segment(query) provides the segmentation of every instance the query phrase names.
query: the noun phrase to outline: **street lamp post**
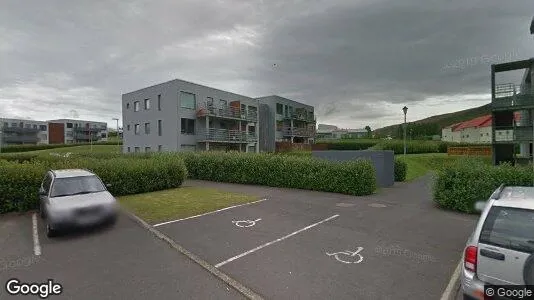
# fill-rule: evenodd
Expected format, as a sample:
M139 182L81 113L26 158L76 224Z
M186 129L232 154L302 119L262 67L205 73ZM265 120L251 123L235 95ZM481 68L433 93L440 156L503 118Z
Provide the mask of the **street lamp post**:
M117 118L113 118L113 120L115 120L117 124L117 145L119 149L119 153L121 152L120 145L119 127L119 119Z
M404 137L404 156L406 156L407 149L406 138L406 117L408 109L405 105L402 110L403 110L404 116L404 131L403 129Z

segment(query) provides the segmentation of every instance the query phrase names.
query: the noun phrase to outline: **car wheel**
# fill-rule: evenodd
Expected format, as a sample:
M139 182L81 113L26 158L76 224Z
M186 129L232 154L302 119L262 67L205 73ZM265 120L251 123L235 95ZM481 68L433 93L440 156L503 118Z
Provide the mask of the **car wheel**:
M57 236L57 230L54 229L49 226L51 225L47 223L46 226L46 233L47 237L51 238Z

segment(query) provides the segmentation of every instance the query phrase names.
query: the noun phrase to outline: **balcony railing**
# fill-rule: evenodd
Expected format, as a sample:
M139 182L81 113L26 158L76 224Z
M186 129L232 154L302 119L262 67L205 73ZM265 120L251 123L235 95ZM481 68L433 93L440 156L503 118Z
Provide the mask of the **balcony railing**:
M283 127L282 130L283 135L286 136L308 137L312 137L315 136L315 131L307 128L289 127Z
M34 144L38 143L40 139L37 135L3 135L3 143L7 144L11 144L24 143Z
M1 131L7 134L9 133L24 134L37 134L40 130L37 128L30 128L12 127L8 127L4 126L0 128L0 132Z
M245 143L256 142L257 138L256 134L252 132L248 132L237 130L231 130L223 129L211 128L209 129L205 129L197 131L197 140L200 142L213 141L220 142L241 143Z
M218 106L211 104L204 103L200 105L197 111L197 117L203 117L208 116L222 118L226 118L240 120L255 122L257 121L258 116L256 111L247 110L236 107L228 106Z
M495 95L492 103L492 107L497 109L501 108L524 107L534 107L534 88L519 85L511 84L500 84L495 86Z
M316 121L316 119L314 115L310 116L310 115L306 113L305 113L294 112L283 115L281 115L283 119L290 120L290 119L308 122L311 123L317 122Z

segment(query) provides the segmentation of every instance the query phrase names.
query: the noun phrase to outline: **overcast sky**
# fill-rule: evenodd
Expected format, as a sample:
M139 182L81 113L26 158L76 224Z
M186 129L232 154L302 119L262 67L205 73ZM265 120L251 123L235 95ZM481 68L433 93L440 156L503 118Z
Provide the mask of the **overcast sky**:
M490 64L534 57L534 37L529 34L530 23L534 14L534 2L530 0L305 0L216 0L108 1L0 0L0 117L43 119L70 117L108 122L112 127L116 126L112 118L121 116L121 94L172 79L178 78L253 97L277 94L315 106L319 122L358 129L368 125L375 128L402 122L402 106L408 105L408 121L487 104L490 100ZM514 78L498 78L504 82L521 77L516 73Z

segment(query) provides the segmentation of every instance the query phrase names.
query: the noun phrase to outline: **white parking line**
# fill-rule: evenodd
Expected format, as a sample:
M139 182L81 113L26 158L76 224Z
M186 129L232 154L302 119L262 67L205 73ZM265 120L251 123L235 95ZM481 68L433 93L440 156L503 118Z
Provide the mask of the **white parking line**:
M441 300L449 300L453 299L454 295L452 293L455 291L453 290L455 286L457 281L459 280L460 272L462 264L462 260L461 258L453 274L452 275L447 287L442 295Z
M34 254L37 256L41 255L41 247L40 247L38 231L37 215L35 212L32 216L33 234Z
M335 215L321 221L308 226L287 235L283 237L270 242L266 243L255 248L228 259L222 262L215 265L216 269L224 265L237 259L252 253L266 247L281 241L309 229L323 223L338 217L340 215Z
M263 199L256 201L237 205L228 207L210 212L185 218L181 219L164 222L157 224L151 226L155 227L158 227L164 225L182 221L195 218L212 214L230 209L238 207L245 206L261 202L268 200L269 199Z

